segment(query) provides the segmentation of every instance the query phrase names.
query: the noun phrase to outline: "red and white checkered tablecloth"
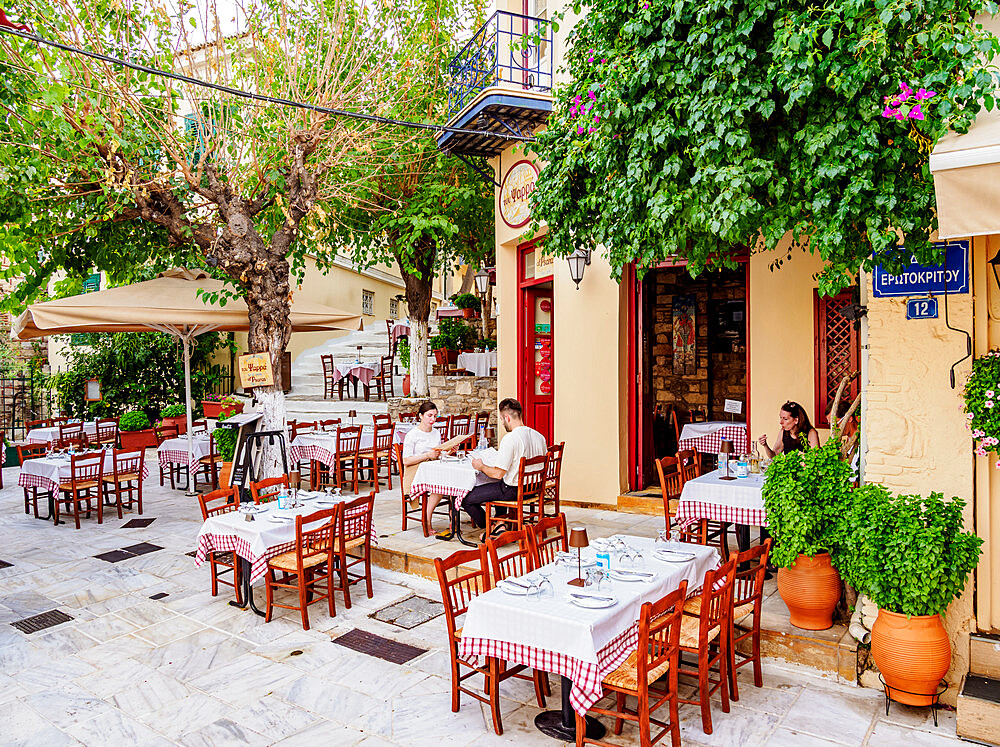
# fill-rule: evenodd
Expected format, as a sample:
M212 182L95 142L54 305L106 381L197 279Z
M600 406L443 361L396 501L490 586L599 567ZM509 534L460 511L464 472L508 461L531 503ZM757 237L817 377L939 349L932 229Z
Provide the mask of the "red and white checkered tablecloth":
M50 443L57 440L60 434L59 426L54 426L32 429L26 434L25 441L33 444L46 443ZM92 437L96 436L97 430L96 421L84 421L82 424L83 431L88 437Z
M42 458L27 460L22 464L18 480L18 485L27 488L34 487L42 489L48 492L57 492L61 483L65 483L70 480L71 464L69 460L50 458ZM104 475L113 475L113 465L110 456L106 455L103 470ZM144 481L148 476L148 467L144 462L142 478Z
M478 452L473 452L466 459L452 460L446 457L438 460L420 462L410 488L410 499L416 499L425 494L438 494L454 497L456 509L460 509L465 496L477 485L493 481L490 477L474 469L471 464L471 457L482 458L485 464L492 464L498 453L496 449L491 448Z
M289 458L291 463L316 460L328 466L332 466L335 462L336 454L336 435L334 431L322 433L302 433L295 438L290 445ZM393 444L403 444L406 435L416 424L396 423L393 433ZM374 440L374 428L370 426L365 426L362 431L359 448L363 452L372 448ZM394 457L394 450L389 453Z
M391 329L391 341L393 344L397 343L398 339L402 337L408 337L410 333L410 325L404 322L394 323Z
M369 384L376 374L378 368L377 364L361 363L344 363L336 365L331 377L333 383L337 382L341 379L348 376L352 376L364 384Z
M682 429L678 443L678 450L691 449L701 453L718 453L721 447L721 440L728 440L732 442L736 453L744 453L749 451L746 423L735 423L719 421L704 423L693 423L685 425Z
M685 524L701 519L760 526L768 526L762 494L764 475L753 475L728 481L721 480L723 472L715 471L686 482L680 497L676 516L678 523Z
M209 436L197 436L192 439L192 449L190 462L188 452L188 442L186 437L165 440L157 449L157 455L160 466L165 469L171 464L188 465L190 470L197 470L201 458L209 455L211 444Z

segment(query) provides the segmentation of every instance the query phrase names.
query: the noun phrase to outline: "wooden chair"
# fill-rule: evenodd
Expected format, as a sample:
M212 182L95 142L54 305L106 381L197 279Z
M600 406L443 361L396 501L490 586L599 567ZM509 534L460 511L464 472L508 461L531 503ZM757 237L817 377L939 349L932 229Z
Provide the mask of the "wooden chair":
M165 468L161 462L159 466L159 477L160 485L163 486L165 477L169 477L171 489L176 489L176 484L180 479L182 475L188 473L188 468L186 464L181 464L169 462ZM179 428L175 425L154 425L154 437L159 448L165 441L179 438Z
M341 419L339 418L330 419L317 421L319 429L325 432L335 432L341 426Z
M722 709L725 714L730 711L729 701L728 670L732 604L733 600L736 556L705 573L698 616L684 615L681 623L680 652L697 656L696 668L685 667L683 660L678 667L678 673L698 678L697 696L689 699L678 699L682 703L700 706L701 710L703 729L706 734L712 734L711 696L716 690L720 691ZM718 672L718 679L712 679L713 668Z
M550 445L547 450L548 458L545 481L540 512L542 516L548 515L557 516L561 513L560 499L561 467L565 442ZM549 506L553 507L551 513L545 510Z
M41 419L37 420L26 421L25 427L26 432L38 428L51 427L52 423L51 419Z
M118 418L109 418L105 419L98 419L96 423L96 429L95 442L103 446L109 446L114 447L118 445L119 441L119 422Z
M360 444L362 430L361 426L345 426L338 429L336 437L336 446L335 463L332 468L333 474L333 483L340 488L344 487L345 477L348 473L352 474L352 492L357 493L358 489L360 460L359 458Z
M336 615L333 580L336 572L334 565L334 536L344 507L339 504L332 508L315 512L306 516L300 515L295 516L295 548L268 560L265 578L266 594L266 606L265 623L270 621L275 607L299 610L304 631L309 629L308 605L326 600L330 618ZM274 593L276 589L296 590L298 604L280 604L274 601Z
M440 433L442 443L446 442L450 438L449 433L450 432L451 416L447 415L439 415L432 426Z
M685 481L699 476L703 474L703 466L701 453L691 449L678 450L676 454L679 466L685 469Z
M523 664L508 668L505 663L493 657L486 657L481 666L460 657L458 646L462 631L460 620L467 611L471 600L491 589L485 545L475 550L459 551L446 558L435 558L434 563L445 611L451 671L452 712L459 712L461 695L465 694L490 707L495 733L501 736L503 732L500 707L499 682L511 677L529 679L521 674L526 668ZM538 672L531 675L539 708L545 708L545 700ZM462 684L478 674L484 675L485 687L473 687Z
M417 506L411 507L409 494L402 493L401 511L402 521L402 531L406 531L408 527L408 521L416 519L420 523L424 537L429 537L432 531L432 527L426 520L426 508L428 501L428 494L423 494ZM443 500L439 503L434 512L433 516L443 516L450 519L448 502L455 499L450 496L444 496ZM397 464L402 465L402 454L403 444L393 444ZM417 469L415 465L410 469ZM413 518L414 513L419 515ZM404 469L401 465L400 469Z
M359 452L360 470L370 469L372 483L375 491L378 492L383 466L386 474L388 489L392 490L392 469L393 459L392 448L395 425L391 423L386 425L376 424L371 448Z
M60 497L55 503L54 518L55 523L59 524L59 504L64 503L67 511L73 514L76 528L80 529L80 513L85 502L88 519L95 501L99 525L103 523L103 508L102 481L105 452L100 451L89 453L73 455L71 459L71 469L69 481L59 485Z
M138 508L138 514L142 515L142 480L145 453L144 449L137 450L115 449L111 453L112 469L111 474L102 476L105 497L113 495L114 499L114 505L117 509L119 519L123 518L123 509L127 500L127 507L130 512L135 501Z
M206 484L210 487L210 490L215 490L220 488L219 481L221 466L224 460L216 448L215 435L214 430L210 435L210 444L209 453L198 460L198 467L193 478L192 490L197 491L198 481L199 476L203 476Z
M46 444L18 444L16 447L20 464L23 465L27 460L45 457L48 447ZM39 493L40 488L36 486L23 487L24 495L24 510L27 515L31 504L34 508L34 517L39 519L38 506ZM42 490L41 495L47 501L50 496L50 492Z
M656 602L646 602L641 607L638 626L637 647L621 665L603 678L602 689L605 695L615 695L615 709L607 709L591 706L589 712L615 717L614 734L621 735L625 719L638 724L640 747L650 747L669 734L673 747L681 747L678 713L678 667L682 621L682 607L687 589L687 580L682 580L679 587ZM587 739L585 717L576 712L576 746L581 747L586 744L609 745L613 743ZM654 713L665 705L669 708L668 722L653 718ZM630 696L637 700L636 710L626 707L626 698ZM654 737L651 732L653 723L661 728Z
M491 571L494 584L509 577L516 577L524 575L535 569L535 559L532 550L530 536L533 530L529 527L515 531L507 531L495 537L489 537L485 544L490 562Z
M389 341L390 357L394 358L397 348L397 341L393 339L392 332L393 324L393 320L387 319L386 321L388 341Z
M694 423L703 422L707 422L707 416L704 410L691 410L689 413L689 422Z
M557 516L543 517L539 519L538 523L529 527L530 532L529 536L535 567L539 567L555 562L557 552L569 552L567 522L565 514L561 513Z
M296 421L289 424L290 432L290 440L294 440L299 434L306 432L310 432L320 427L319 425L319 421Z
M332 590L343 591L346 609L351 609L350 586L364 581L368 599L373 597L371 566L371 537L375 495L374 491L368 495L360 497L349 503L340 504L342 508L335 535L333 552L336 556L340 583L336 584L336 577L332 583ZM360 565L364 567L361 573L351 573L351 568Z
M479 435L485 433L489 426L489 422L490 414L486 411L481 411L475 415L474 431L478 439Z
M681 468L678 457L665 456L654 461L659 479L664 510L665 529L669 532L672 526L676 525L681 535L681 541L697 544L707 544L707 521L703 519L683 526L676 523L676 517L679 501L685 480L685 472Z
M441 367L443 375L453 376L458 375L471 375L471 373L459 368L456 363L449 362L449 351L445 349L435 349L433 353L435 357L435 363Z
M687 533L688 537L681 537L685 540L714 547L718 550L722 559L726 560L729 556L728 539L729 523L715 520L701 519L697 525L691 525L686 532L682 529L682 536ZM697 477L702 474L702 462L700 453L693 450L682 450L677 453L677 466L681 476L682 484ZM696 533L698 539L693 539Z
M200 420L193 420L191 430L192 434L208 433L208 424L206 419L202 419Z
M417 412L399 412L399 422L404 423L416 423L419 417Z
M336 370L333 362L333 358L332 354L321 355L321 361L323 369L324 385L323 399L333 398L335 385L334 378ZM341 399L343 398L341 393Z
M56 426L60 423L66 423L70 419L66 416L55 416L47 420L52 426Z
M234 551L216 551L209 552L207 559L210 563L212 596L218 595L218 584L230 586L234 589L237 604L242 605L240 562ZM197 495L204 521L211 516L236 511L240 504L239 494L236 485ZM227 574L231 577L231 581L226 579Z
M378 400L385 400L389 397L394 397L394 387L392 373L392 356L382 356L380 359L380 369L378 374L372 379L372 383L376 388L376 392Z
M684 423L681 420L682 416L678 412L677 407L672 407L668 414L669 421L675 435L675 443L679 443L681 430Z
M373 423L375 426L384 425L389 425L391 422L391 417L387 414L376 414L372 416Z
M59 436L56 445L61 448L65 448L71 446L81 448L87 445L87 438L82 423L59 423Z
M526 523L536 523L540 516L540 509L546 474L548 454L537 457L529 458L522 457L519 467L517 499L508 501L498 500L483 504L486 511L486 531L489 536L497 525L504 525L508 528L523 529ZM493 512L497 509L505 509L506 514L501 515Z
M451 424L449 430L449 438L454 438L461 435L470 436L476 435L472 428L472 416L468 415L453 415L451 419Z
M283 475L278 477L266 478L249 484L249 490L255 504L261 504L270 502L276 500L282 489L290 489L289 479L287 475Z

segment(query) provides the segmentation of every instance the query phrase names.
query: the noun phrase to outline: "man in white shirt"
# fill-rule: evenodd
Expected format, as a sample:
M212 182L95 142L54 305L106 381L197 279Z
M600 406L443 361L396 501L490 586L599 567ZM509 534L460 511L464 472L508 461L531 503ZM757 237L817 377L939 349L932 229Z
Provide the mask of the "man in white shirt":
M473 459L471 463L474 468L497 481L478 485L469 492L462 501L462 505L475 526L482 528L486 527L486 515L482 505L493 500L516 500L520 463L521 459L542 456L546 453L547 445L543 435L523 423L523 408L516 399L506 398L500 402L498 409L501 420L504 424L507 434L500 443L494 465L487 465L480 459Z

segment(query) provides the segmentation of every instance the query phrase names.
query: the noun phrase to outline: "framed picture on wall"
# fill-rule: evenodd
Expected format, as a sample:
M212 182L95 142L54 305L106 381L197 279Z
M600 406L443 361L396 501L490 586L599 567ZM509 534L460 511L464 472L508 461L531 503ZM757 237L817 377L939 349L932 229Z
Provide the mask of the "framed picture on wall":
M672 331L673 353L673 374L678 375L687 375L696 373L696 295L673 295L672 300Z

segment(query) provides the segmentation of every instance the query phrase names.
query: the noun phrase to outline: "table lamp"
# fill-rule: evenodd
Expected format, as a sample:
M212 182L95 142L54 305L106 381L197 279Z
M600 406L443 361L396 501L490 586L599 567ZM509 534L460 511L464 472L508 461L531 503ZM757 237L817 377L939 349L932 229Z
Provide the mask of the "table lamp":
M293 470L288 473L289 477L289 484L291 488L298 490L300 488L301 478L299 470Z
M734 477L729 475L729 470L730 456L733 452L733 445L731 441L727 440L723 440L720 444L720 453L725 454L726 456L726 475L719 478L719 479L728 481L737 479Z
M571 530L568 542L568 547L577 549L578 563L578 577L569 581L569 585L581 587L585 585L585 581L582 577L582 563L580 554L581 548L588 547L589 542L586 528L580 527L574 527Z
M352 409L348 413L351 420L351 425L353 428L354 422L354 420L357 415L357 414L356 410Z
M360 356L362 352L363 348L363 346L359 345L357 347L357 355L356 362L360 364Z

